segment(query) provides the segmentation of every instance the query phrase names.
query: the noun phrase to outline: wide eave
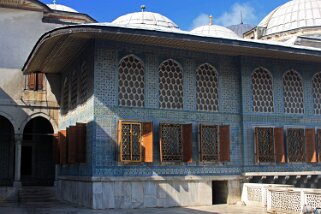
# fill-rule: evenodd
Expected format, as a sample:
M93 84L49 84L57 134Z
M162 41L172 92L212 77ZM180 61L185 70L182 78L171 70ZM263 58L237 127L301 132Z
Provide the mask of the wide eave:
M234 56L249 56L262 57L276 59L293 60L315 62L321 62L321 50L317 49L300 47L294 47L268 43L238 39L237 40L220 38L206 37L177 32L167 32L152 30L138 29L115 26L83 25L59 28L44 34L38 41L23 67L23 71L27 73L29 72L42 71L48 73L58 73L62 71L64 67L74 60L85 46L87 46L89 41L96 39L123 42L150 46L174 48L178 49Z

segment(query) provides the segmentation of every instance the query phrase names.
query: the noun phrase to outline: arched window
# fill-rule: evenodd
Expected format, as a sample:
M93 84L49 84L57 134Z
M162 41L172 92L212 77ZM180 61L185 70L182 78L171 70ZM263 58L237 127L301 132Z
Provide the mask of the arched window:
M313 86L313 90L314 106L314 113L317 114L321 114L321 72L315 74L312 81Z
M218 76L217 72L213 66L207 63L200 65L196 72L196 77L197 99L197 110L204 111L209 111L216 112L219 110L218 95Z
M119 66L119 87L118 100L119 106L136 107L144 107L144 65L142 61L137 57L133 55L130 55L125 57L120 61Z
M292 70L286 72L283 78L284 96L284 109L285 113L303 114L304 112L303 90L302 78L301 77L296 71Z
M89 74L88 63L85 61L83 61L81 66L80 69L80 93L80 101L83 102L85 101L88 95L89 91L89 82L90 82L89 78Z
M256 112L262 112L267 113L274 112L274 108L273 89L273 83L272 76L269 71L263 68L258 68L253 72L252 76L252 80L253 102L253 111Z
M71 108L75 108L77 106L78 90L78 80L77 71L75 70L74 69L72 73L71 84L71 95L70 104Z
M66 113L68 111L69 105L69 82L68 75L66 75L63 83L63 87L62 100L62 109L63 113Z
M183 107L183 75L181 66L175 61L171 59L165 61L160 65L159 70L160 91L159 96L159 102L160 108L165 109L182 109Z

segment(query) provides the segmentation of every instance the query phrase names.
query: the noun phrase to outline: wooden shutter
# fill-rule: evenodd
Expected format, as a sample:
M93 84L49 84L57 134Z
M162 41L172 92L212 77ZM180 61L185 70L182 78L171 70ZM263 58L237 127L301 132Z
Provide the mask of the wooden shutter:
M86 135L86 124L82 123L78 123L76 124L77 128L77 162L80 163L86 163L86 145L87 147L86 140L87 140Z
M122 136L122 121L120 120L118 121L117 132L117 143L116 156L116 160L118 161L122 161L122 156L121 152L122 152L121 148Z
M77 127L75 126L71 126L67 129L68 147L67 145L68 151L68 164L75 164L77 161L77 146L76 142L77 136Z
M36 80L37 86L37 90L43 90L44 88L44 73L37 73L36 76L37 74Z
M146 162L150 163L153 162L153 126L152 122L142 123L142 142L144 158L143 161Z
M182 125L183 129L182 133L183 137L183 161L186 162L191 163L192 161L192 124L186 124Z
M52 138L53 140L53 160L55 164L60 164L60 160L59 147L59 134L54 134Z
M220 139L220 161L223 162L229 162L230 160L230 126L226 125L221 125L219 129Z
M284 137L283 128L275 128L274 131L274 138L275 148L276 162L279 163L285 163L285 159L284 142Z
M255 143L254 147L255 145L255 157L256 163L257 163L261 162L258 160L260 160L259 157L259 142L258 138L259 128L255 128L254 138L255 140L254 145Z
M316 151L315 134L315 130L313 129L306 129L306 135L305 139L306 147L306 152L307 162L312 163L313 163L317 162Z
M36 74L34 73L29 73L28 76L28 87L26 87L30 90L36 90Z
M67 162L67 149L66 138L67 134L66 130L62 130L58 132L59 136L59 142L60 158L60 164L66 164Z

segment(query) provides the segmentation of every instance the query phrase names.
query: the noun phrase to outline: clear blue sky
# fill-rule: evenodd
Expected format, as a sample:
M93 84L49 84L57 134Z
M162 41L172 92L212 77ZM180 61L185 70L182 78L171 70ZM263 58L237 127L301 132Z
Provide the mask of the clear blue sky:
M241 10L243 15L244 23L252 24L256 25L261 19L276 7L290 0L57 0L57 4L62 4L71 7L78 11L89 15L100 22L110 22L120 16L128 13L140 11L140 5L146 5L146 11L156 12L168 17L176 23L182 30L189 30L194 27L201 25L208 21L208 15L211 14L214 18L214 23L225 26L239 23L241 19ZM45 3L52 3L52 0L41 0Z

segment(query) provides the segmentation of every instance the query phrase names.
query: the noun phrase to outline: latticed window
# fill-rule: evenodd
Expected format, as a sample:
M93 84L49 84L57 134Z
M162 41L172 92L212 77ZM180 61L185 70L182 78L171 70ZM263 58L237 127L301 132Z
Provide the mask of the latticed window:
M321 114L321 71L314 76L312 81L313 85L313 89L314 107L314 113L317 114Z
M152 127L152 123L130 122L119 121L118 128L118 141L120 148L120 161L125 162L153 162L153 140Z
M63 86L62 99L62 108L63 112L67 112L69 107L69 80L67 75L64 80Z
M70 104L71 108L75 108L77 106L78 90L78 82L77 73L75 70L72 72L71 85L71 97Z
M284 92L284 109L285 113L290 113L303 114L304 112L303 91L303 89L302 80L300 76L296 71L290 70L285 74L283 78Z
M256 112L265 112L267 113L274 112L273 88L273 83L271 74L266 70L262 68L258 68L260 69L256 69L252 75L252 80L253 100L253 111Z
M274 140L274 135L273 128L255 128L255 135L256 155L256 162L274 162L275 160Z
M83 102L85 101L88 96L89 90L89 81L90 83L89 76L89 72L88 65L86 61L84 61L81 66L80 80L80 101Z
M288 158L289 162L305 162L305 136L304 129L289 128L288 130L287 128L287 146Z
M182 161L187 162L192 162L192 124L162 124L160 126L160 137L161 157L161 161L166 162L178 162Z
M219 110L218 95L218 76L217 72L214 67L207 63L205 63L198 68L196 74L197 96L197 110L206 111L211 111L216 112Z
M200 125L200 136L201 156L201 160L203 161L207 161L214 162L219 161L219 127L215 125Z
M270 162L284 163L285 161L285 156L284 137L284 133L283 128L260 127L259 127L258 126L255 130L254 138L256 163L272 163Z
M134 55L130 55L125 57L120 61L119 66L119 87L118 102L120 106L137 107L144 107L144 66L141 60Z
M226 162L230 161L230 127L226 125L220 125L222 126L214 125L205 125L201 124L199 127L200 139L200 145L201 155L200 160L204 162Z
M181 67L177 62L171 59L165 61L160 65L159 70L159 79L160 83L159 85L160 89L159 98L159 102L160 108L165 109L182 109L183 107L183 75Z

